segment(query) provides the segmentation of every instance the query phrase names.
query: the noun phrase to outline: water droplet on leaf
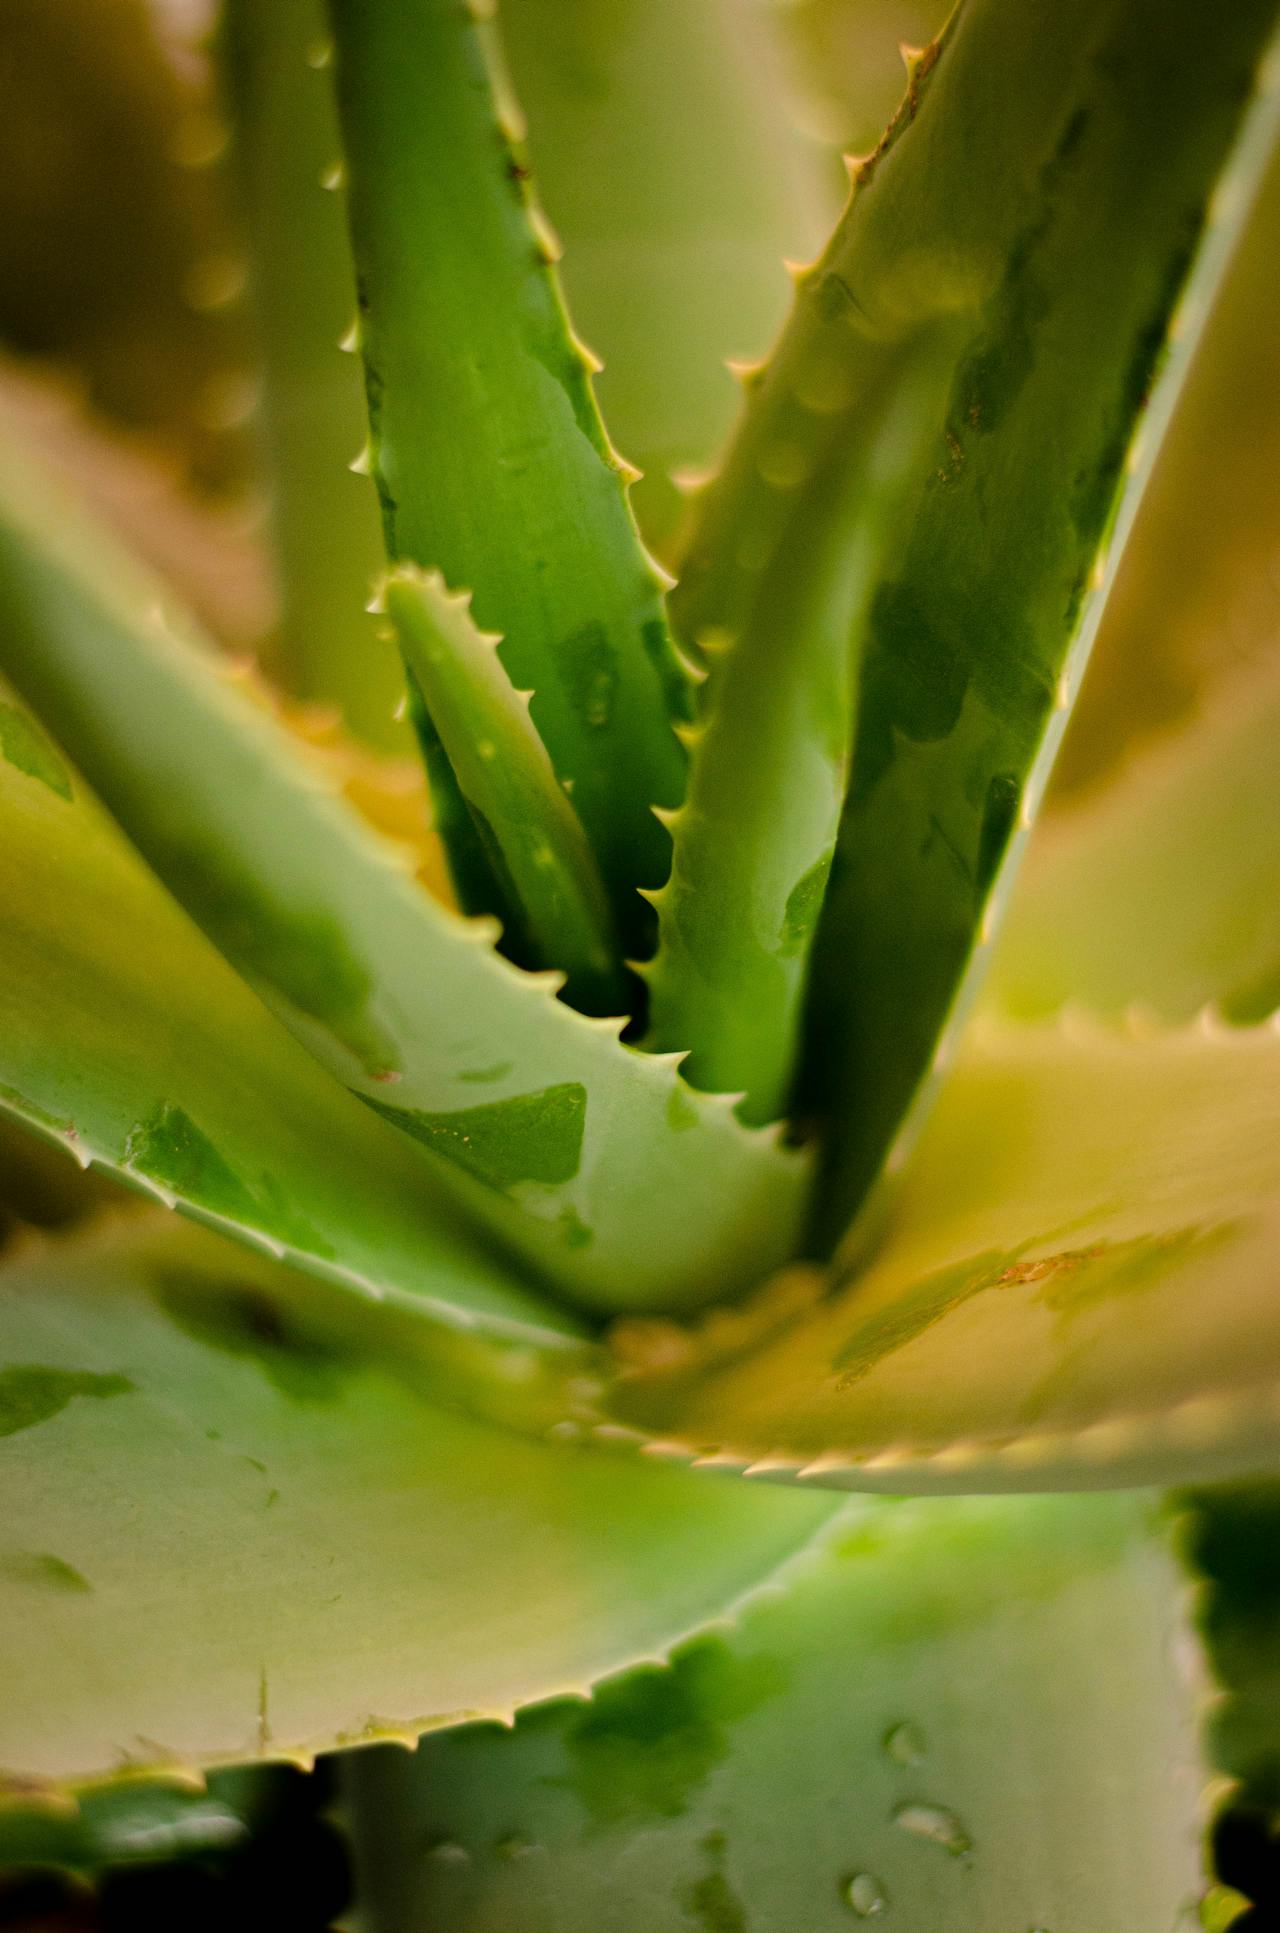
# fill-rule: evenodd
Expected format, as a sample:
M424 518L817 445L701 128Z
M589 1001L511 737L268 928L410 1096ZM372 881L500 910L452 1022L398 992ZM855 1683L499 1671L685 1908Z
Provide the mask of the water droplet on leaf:
M887 1910L888 1902L887 1897L878 1879L870 1873L864 1871L856 1874L849 1880L843 1890L843 1897L854 1913L863 1918L868 1918L879 1915Z
M884 1748L889 1757L905 1766L919 1766L927 1756L927 1743L920 1729L908 1720L891 1727L884 1740Z
M916 1836L936 1843L954 1857L963 1857L972 1850L972 1842L956 1815L943 1807L927 1804L909 1804L900 1807L894 1816L895 1823L902 1829Z

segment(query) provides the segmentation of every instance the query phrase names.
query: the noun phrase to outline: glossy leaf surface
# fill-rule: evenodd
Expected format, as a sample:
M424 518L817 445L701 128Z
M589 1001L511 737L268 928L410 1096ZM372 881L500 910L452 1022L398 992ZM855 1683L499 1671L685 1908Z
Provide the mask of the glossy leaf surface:
M429 1925L440 1933L597 1933L746 1933L842 1933L863 1921L941 1933L1005 1927L1095 1933L1173 1926L1198 1893L1201 1766L1194 1729L1195 1685L1182 1676L1177 1573L1146 1498L921 1502L851 1508L727 1627L684 1646L670 1667L607 1680L586 1705L563 1702L521 1715L512 1733L477 1725L422 1744L416 1763L384 1752L349 1766L359 1883L372 1933Z
M535 693L530 710L560 778L569 782L629 948L642 952L648 921L634 888L661 884L669 847L650 807L678 804L684 759L670 726L669 701L681 678L668 639L657 570L643 551L625 499L625 467L608 442L591 393L588 358L571 333L551 266L557 247L528 195L516 110L498 81L492 27L450 0L332 0L337 84L348 173L371 431L369 462L380 492L389 555L440 572L453 589L472 591L477 624L503 635L502 659L515 687Z
M761 490L780 449L810 476L861 421L887 344L944 323L959 340L949 407L921 476L915 525L896 572L880 586L872 613L850 792L815 953L810 1043L802 1103L827 1143L811 1238L817 1252L834 1246L877 1173L922 1082L949 1013L966 999L969 963L989 939L1074 692L1124 531L1116 516L1124 485L1127 519L1157 445L1190 344L1270 149L1278 95L1263 63L1276 13L1269 0L1231 11L1229 30L1199 36L1199 9L1098 1L1055 14L983 0L965 8L911 69L908 97L886 140L856 171L855 197L830 246L801 279L797 309L761 380L728 464L706 501L675 607L683 636L734 627L753 596L752 579L795 510L785 491ZM1195 287L1181 311L1178 299L1202 237ZM1204 58L1186 59L1189 35Z
M490 1321L547 1336L572 1332L574 1325L462 1232L447 1195L420 1154L338 1086L272 1017L159 886L29 715L0 689L0 897L8 911L0 960L0 1105L67 1149L204 1220L368 1294L400 1296L446 1319Z
M427 1147L437 1180L574 1296L606 1308L698 1306L785 1260L802 1210L803 1161L735 1122L729 1104L690 1092L671 1065L619 1045L620 1022L592 1024L554 998L557 980L521 974L493 952L493 929L461 922L413 881L403 857L366 827L289 735L230 678L150 580L10 454L0 520L0 662L6 663L164 881L305 1046L341 1081Z
M291 1755L420 1730L576 1688L664 1647L731 1601L811 1534L830 1502L708 1484L526 1433L540 1397L536 1361L519 1348L497 1356L392 1312L372 1310L180 1224L152 1221L140 1232L105 1232L11 1265L0 1310L0 1481L2 1488L0 1763L8 1772L57 1781L124 1769ZM460 1407L472 1396L493 1420L470 1419Z
M629 1346L637 1372L615 1397L621 1416L660 1438L672 1456L715 1453L717 1462L822 1483L894 1490L1044 1489L1183 1480L1265 1467L1280 1446L1280 1310L1274 1288L1280 1217L1280 1031L1214 1031L1136 1038L1098 1028L1011 1029L975 1025L883 1231L865 1227L859 1266L823 1301L824 1279L794 1274L751 1316L707 1324L703 1345L639 1327Z

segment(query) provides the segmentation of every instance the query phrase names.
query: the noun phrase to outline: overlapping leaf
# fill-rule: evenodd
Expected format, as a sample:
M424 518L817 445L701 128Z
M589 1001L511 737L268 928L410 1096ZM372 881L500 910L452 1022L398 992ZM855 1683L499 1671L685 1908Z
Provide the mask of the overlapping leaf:
M338 350L355 311L355 281L341 191L338 138L326 46L327 24L323 0L226 0L217 37L227 106L233 119L231 166L248 254L248 288L261 364L262 397L258 426L270 494L274 561L278 569L281 610L269 661L284 685L308 698L337 702L351 727L381 745L407 749L405 733L392 723L404 681L396 653L365 610L373 582L385 564L376 500L348 467L364 433L364 405L358 363Z
M108 1231L10 1265L0 1315L0 1658L0 1766L13 1775L57 1781L136 1768L291 1755L387 1735L411 1740L424 1728L571 1690L667 1646L757 1581L811 1534L830 1502L715 1485L526 1434L544 1400L536 1358L520 1349L476 1357L473 1344L387 1310L372 1310L191 1228L154 1218L138 1231ZM491 1421L460 1412L471 1394Z
M348 172L371 432L369 462L380 492L390 557L440 571L453 590L473 592L476 623L502 636L501 657L515 687L533 692L531 715L578 812L603 874L625 949L643 954L650 920L634 888L661 884L669 844L650 807L678 804L684 763L669 711L681 685L660 595L661 575L644 553L625 499L626 466L609 445L590 390L590 360L570 332L551 265L557 248L528 196L516 111L497 82L493 31L477 10L441 0L331 0L340 117Z
M693 1306L727 1293L786 1258L801 1210L803 1163L734 1121L729 1104L690 1092L671 1065L620 1046L619 1023L590 1023L553 997L557 982L521 974L492 952L492 930L465 924L422 890L308 763L286 733L245 697L148 580L11 455L0 523L0 661L6 663L164 881L290 1027L340 1080L425 1145L439 1178L541 1270L582 1299L608 1308ZM114 915L104 957L131 945L123 912Z
M1127 476L1126 520L1157 445L1187 351L1271 148L1278 92L1263 63L1276 12L1268 0L1231 10L1228 29L1203 37L1196 8L1099 0L1056 13L976 0L912 66L907 102L878 150L855 168L855 197L830 246L801 279L798 304L696 532L675 610L692 649L706 631L736 631L756 595L755 584L797 514L795 480L822 476L830 452L858 433L888 346L945 323L958 342L949 404L921 477L912 533L872 609L851 786L815 952L810 1043L801 1100L827 1144L811 1239L829 1251L877 1173L925 1076L948 1014L965 1000L970 958L982 954L1070 703L1125 529L1116 507ZM1202 235L1195 286L1179 309L1179 296Z
M732 421L739 394L724 361L762 354L783 319L790 288L781 263L813 251L828 221L838 172L823 149L796 129L781 45L773 22L749 0L654 0L621 16L614 0L503 0L499 23L517 94L529 121L529 149L548 211L566 247L561 271L577 325L605 364L596 387L612 436L642 472L631 497L650 540L672 537L683 503L675 478L711 462Z
M1270 667L1221 691L1209 717L1172 733L1096 797L1047 822L1034 843L995 962L988 1004L1022 1017L1047 1015L1076 1000L1095 1013L1117 1015L1134 1007L1167 1021L1186 1020L1211 1003L1241 1023L1266 1019L1280 1004L1280 790L1276 781L1280 678Z
M424 1742L414 1762L388 1752L358 1757L347 1767L359 1891L371 1933L428 1925L442 1933L598 1933L678 1933L759 1928L839 1933L863 1920L941 1933L1052 1927L1055 1933L1123 1933L1178 1924L1200 1890L1199 1832L1204 1771L1195 1732L1198 1685L1183 1675L1185 1608L1164 1532L1147 1498L919 1502L850 1508L727 1629L692 1641L665 1671L644 1670L605 1682L586 1706L563 1702L521 1715L512 1733L478 1725Z
M482 1320L547 1336L573 1332L573 1323L465 1235L429 1163L330 1078L278 1024L160 887L27 713L0 687L0 895L7 913L0 959L0 1106L75 1152L213 1224L371 1295L394 1295L452 1320Z
M1134 1038L1094 1026L1016 1030L985 1023L972 1033L903 1185L880 1247L824 1302L822 1277L784 1279L757 1312L709 1324L701 1343L658 1328L623 1337L637 1370L615 1399L616 1411L676 1456L712 1455L718 1463L825 1483L892 1490L1035 1489L1188 1479L1266 1465L1280 1445L1280 1309L1275 1290L1280 1217L1280 1032L1273 1028Z

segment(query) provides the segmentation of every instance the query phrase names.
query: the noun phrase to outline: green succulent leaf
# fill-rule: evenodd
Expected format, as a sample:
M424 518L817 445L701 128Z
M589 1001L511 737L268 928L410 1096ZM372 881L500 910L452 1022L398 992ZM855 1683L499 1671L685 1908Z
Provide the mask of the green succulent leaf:
M615 1418L648 1434L652 1451L818 1483L898 1491L1044 1489L1192 1480L1264 1467L1280 1448L1280 1318L1273 1284L1280 1227L1280 1031L1219 1029L1137 1038L1091 1026L1021 1029L976 1023L875 1247L870 1224L846 1280L823 1299L825 1277L794 1275L734 1322L709 1323L701 1340L639 1329L626 1341L633 1374L613 1394Z
M620 1045L620 1021L591 1022L555 998L557 977L523 975L492 951L493 931L462 922L407 876L399 854L373 835L270 716L252 703L148 577L59 500L13 450L0 489L0 661L8 667L162 879L286 1024L336 1077L428 1147L437 1181L576 1298L605 1308L692 1307L726 1294L787 1258L802 1211L804 1161L734 1120L731 1104L687 1089L671 1064ZM127 927L113 924L106 957L128 945Z
M477 623L502 635L501 657L515 687L533 691L531 714L596 853L626 946L644 952L649 921L634 888L661 884L670 845L649 808L679 803L684 758L670 725L669 699L681 680L666 628L658 572L641 545L625 499L626 467L607 441L590 389L590 360L570 332L552 267L556 246L529 196L514 107L496 80L493 29L453 0L332 0L339 104L348 171L371 432L369 463L381 494L389 555L442 573L451 587L473 591Z
M0 1767L27 1780L57 1781L260 1757L301 1757L338 1744L416 1735L464 1716L507 1716L524 1701L586 1688L602 1674L658 1653L741 1594L811 1535L830 1501L716 1485L524 1433L541 1399L537 1356L521 1347L498 1353L389 1309L374 1310L175 1221L155 1217L33 1254L8 1268L0 1314L0 1519L4 1526L0 1564ZM471 1395L490 1420L462 1412Z
M1184 1555L1201 1587L1197 1597L1198 1620L1219 1693L1210 1710L1207 1731L1217 1766L1238 1783L1238 1797L1275 1817L1280 1813L1280 1484L1273 1480L1204 1488L1185 1495Z
M1230 1019L1252 1024L1280 1008L1280 791L1276 783L1276 748L1280 727L1280 679L1270 667L1221 691L1209 715L1169 736L1100 793L1045 823L1034 842L987 990L990 1005L1023 1018L1050 1014L1074 999L1101 1015L1139 1008L1166 1021L1184 1020L1212 1003Z
M414 1761L380 1751L347 1767L359 1893L371 1933L428 1925L442 1933L597 1933L744 1933L748 1927L840 1933L864 1919L937 1933L971 1933L975 1927L1110 1933L1178 1925L1199 1891L1199 1800L1205 1777L1195 1731L1196 1688L1178 1667L1188 1637L1165 1527L1146 1498L863 1503L844 1512L728 1626L682 1646L669 1666L606 1680L586 1705L564 1701L522 1714L511 1733L477 1725L424 1741Z
M616 0L503 0L499 23L517 93L529 119L529 149L542 194L566 249L561 272L577 323L605 365L596 386L611 433L642 471L631 497L650 540L671 539L681 514L690 470L711 463L731 425L739 394L725 359L761 355L784 318L790 288L781 263L814 250L833 217L836 170L819 144L797 131L776 24L753 0L651 0L619 8Z
M562 968L566 976L565 994L580 1011L625 1015L627 996L613 938L608 902L582 828L528 714L528 695L515 692L496 652L501 639L479 631L470 613L470 595L451 596L440 575L401 565L388 576L383 595L408 667L494 870L504 883L503 902L516 908L525 965Z
M218 42L225 96L232 120L232 162L249 261L249 291L260 354L262 397L259 426L267 476L281 609L268 660L281 682L304 697L337 702L351 728L384 748L409 749L392 715L403 692L403 676L395 653L365 610L373 582L385 565L377 506L368 487L347 468L366 426L359 366L338 348L355 310L355 281L337 167L338 137L325 42L328 29L323 0L224 0Z
M831 244L801 280L796 311L763 377L722 478L709 494L675 608L684 635L736 626L758 571L794 514L782 490L771 505L759 488L779 452L814 475L829 451L857 436L888 345L945 325L958 342L949 408L921 475L912 533L871 611L850 789L817 943L802 1105L826 1141L811 1240L820 1252L837 1243L925 1081L939 1035L971 991L1077 685L1108 581L1196 333L1271 147L1279 95L1261 70L1276 12L1271 0L1252 0L1206 39L1195 4L1101 0L1051 13L1002 0L973 0L912 65L908 98L880 148L855 168L855 196Z
M462 1230L445 1191L420 1153L337 1085L279 1025L174 904L6 688L0 687L6 745L20 748L0 758L0 898L6 909L5 944L0 950L0 1108L60 1142L70 1152L226 1231L367 1294L397 1297L446 1320L482 1321L548 1338L574 1333L570 1318L524 1285Z
M798 1044L806 968L823 905L849 773L858 650L874 591L891 552L907 491L941 412L946 365L940 344L928 338L886 353L875 404L866 410L856 453L836 452L820 477L775 471L776 488L790 493L795 509L757 580L738 632L700 638L710 662L697 725L684 735L692 753L687 800L667 821L673 837L673 870L666 886L650 896L659 913L659 949L643 971L650 992L648 1045L690 1054L683 1072L700 1089L742 1093L741 1117L756 1124L779 1119L786 1111Z

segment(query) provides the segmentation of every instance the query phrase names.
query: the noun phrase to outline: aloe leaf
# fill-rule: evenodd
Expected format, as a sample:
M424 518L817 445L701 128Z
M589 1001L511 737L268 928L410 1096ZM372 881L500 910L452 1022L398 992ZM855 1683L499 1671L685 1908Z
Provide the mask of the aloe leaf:
M427 1146L433 1176L574 1297L603 1309L691 1307L730 1294L787 1258L803 1211L804 1161L734 1119L730 1103L686 1088L672 1064L621 1046L618 1022L590 1022L555 998L556 977L523 975L492 951L492 930L461 922L409 877L400 856L360 821L285 731L247 696L144 573L47 489L17 451L7 451L0 491L0 657L162 879L278 1015L337 1078ZM112 932L107 958L129 943L124 928Z
M369 460L381 497L391 559L440 570L451 587L473 591L477 623L503 635L502 660L516 688L533 690L531 714L583 823L630 951L645 951L649 915L633 889L662 883L670 845L649 808L679 803L684 757L670 727L668 697L680 678L667 634L657 569L643 552L625 498L626 467L606 438L591 392L588 358L570 331L552 269L555 247L528 194L511 103L495 83L492 28L452 0L332 0L339 105L347 159L371 433Z
M648 1435L650 1450L784 1478L891 1491L1036 1489L1195 1480L1265 1468L1280 1447L1280 1318L1274 1293L1274 1258L1280 1233L1280 1030L1216 1028L1137 1038L1098 1027L1012 1028L977 1022L898 1194L881 1243L831 1294L820 1271L794 1271L732 1322L709 1323L701 1338L642 1324L618 1337L632 1374L611 1395L611 1418Z
M612 435L642 471L631 498L650 541L669 540L683 511L685 474L712 461L733 420L739 395L725 361L762 354L783 320L790 291L782 261L813 252L834 213L828 154L817 142L796 132L776 25L752 0L652 0L619 8L616 0L502 0L500 27L517 93L529 120L530 154L546 205L566 249L561 271L576 322L605 365L596 386Z
M728 1933L751 1927L842 1933L862 1920L940 1933L1002 1928L1107 1933L1175 1926L1200 1889L1200 1794L1205 1775L1195 1730L1197 1686L1179 1666L1188 1638L1166 1526L1146 1497L911 1502L848 1508L729 1625L683 1646L669 1666L608 1679L586 1705L562 1701L520 1715L512 1732L476 1725L424 1741L415 1760L384 1752L353 1759L347 1768L359 1892L370 1933L427 1925L441 1933L515 1926L529 1933L684 1933L692 1926Z
M1280 151L1274 153L1204 329L1121 564L1045 802L1049 810L1073 804L1121 774L1122 764L1201 712L1217 710L1220 690L1271 659L1280 626L1280 362L1272 353L1275 327L1275 261L1280 242Z
M529 717L528 695L515 692L498 656L499 638L479 631L471 615L469 594L450 596L441 576L401 565L388 576L383 595L407 664L504 892L504 901L517 908L528 965L561 968L566 972L565 994L581 1010L598 1014L624 1014L628 997L613 941L608 902L581 825Z
M348 466L364 432L364 403L358 363L338 350L355 310L355 281L337 165L339 152L323 0L224 0L218 43L225 92L232 117L234 177L249 254L249 290L261 359L263 394L260 418L282 609L268 661L281 681L304 697L336 702L353 730L383 746L404 748L405 734L392 720L404 683L396 654L364 609L374 580L385 565L376 501Z
M945 318L960 343L947 421L921 477L915 522L896 573L877 590L862 686L851 786L816 949L802 1110L820 1125L827 1149L812 1231L816 1249L834 1245L878 1170L925 1076L948 1015L967 1001L1067 714L1118 553L1198 327L1271 146L1277 93L1249 94L1276 12L1269 0L1241 6L1189 62L1188 35L1199 45L1197 8L1098 0L1048 16L1010 0L976 0L913 65L907 101L880 148L855 168L856 194L830 246L800 281L797 309L756 391L743 429L695 534L676 614L693 643L706 627L733 626L787 511L764 506L742 545L744 508L760 504L759 477L780 447L811 470L850 432L886 348ZM1189 266L1198 253L1197 275L1180 304Z
M27 713L0 687L0 894L7 911L5 945L0 951L0 1108L55 1139L86 1166L91 1163L217 1227L368 1295L389 1295L446 1320L487 1323L548 1339L572 1332L573 1324L466 1236L429 1163L332 1080L278 1024L163 891Z
M1276 1817L1280 1812L1280 1564L1280 1487L1272 1480L1205 1488L1185 1494L1184 1555L1200 1587L1197 1597L1198 1620L1218 1692L1205 1721L1216 1766L1236 1783L1236 1801ZM1222 1877L1238 1884L1229 1872Z
M1167 1021L1184 1020L1211 1003L1233 1020L1254 1023L1280 1007L1280 807L1276 781L1276 747L1280 726L1280 678L1269 668L1219 692L1210 716L1169 736L1099 794L1045 822L1037 835L996 957L987 996L990 1005L1022 1017L1044 1015L1075 999L1099 1014L1117 1014L1136 1006Z
M472 1382L484 1382L499 1419L537 1401L537 1361L519 1347L479 1364L466 1338L369 1307L170 1220L35 1254L7 1271L0 1320L4 1550L0 1586L5 1688L0 1721L0 1765L29 1779L55 1781L237 1759L301 1757L334 1745L416 1734L466 1715L507 1716L524 1701L585 1687L603 1673L659 1652L741 1593L811 1535L830 1501L749 1492L608 1457L460 1413Z
M886 355L877 396L865 413L854 453L836 452L817 475L805 476L802 462L775 470L765 484L788 497L791 509L737 630L701 640L712 653L698 724L685 736L692 753L687 800L667 821L674 841L671 879L651 898L659 912L659 948L654 961L641 969L649 987L649 1045L689 1053L685 1076L702 1089L744 1093L741 1117L761 1124L785 1112L793 1071L809 951L820 916L848 779L858 648L878 578L885 566L909 483L942 411L944 363L937 343L927 341Z

